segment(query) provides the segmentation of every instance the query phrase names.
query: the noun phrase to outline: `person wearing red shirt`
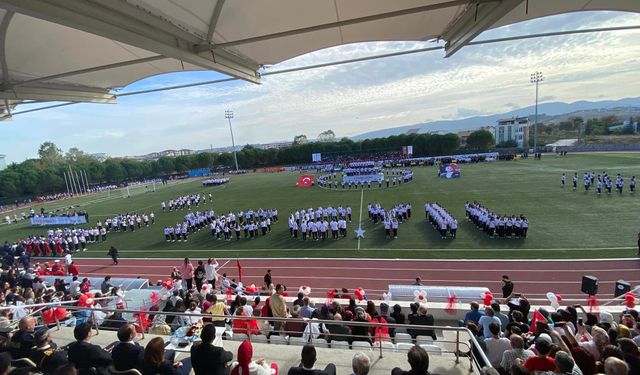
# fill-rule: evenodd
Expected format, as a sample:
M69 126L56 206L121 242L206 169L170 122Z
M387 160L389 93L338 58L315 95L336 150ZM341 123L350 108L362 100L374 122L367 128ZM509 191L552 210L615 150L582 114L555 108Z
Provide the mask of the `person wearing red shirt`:
M555 363L553 358L546 356L550 352L551 346L551 342L545 338L537 338L535 341L535 348L538 353L536 356L530 357L524 362L524 367L531 372L546 371L554 371L556 367Z
M65 274L64 270L63 270L59 268L52 272L53 277L54 276L65 276Z
M79 271L77 266L76 266L75 262L71 262L71 263L68 267L68 273L73 276L77 276L79 275Z

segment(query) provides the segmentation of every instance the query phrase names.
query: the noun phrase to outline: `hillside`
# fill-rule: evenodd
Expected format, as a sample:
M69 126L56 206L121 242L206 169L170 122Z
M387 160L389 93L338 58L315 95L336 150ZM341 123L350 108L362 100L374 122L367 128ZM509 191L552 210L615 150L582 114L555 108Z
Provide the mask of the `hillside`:
M640 112L640 97L616 100L596 101L580 101L572 103L554 102L539 104L539 122L557 122L565 120L571 117L579 116L584 118L599 117L610 115L615 115L619 117L627 117L631 114L637 116ZM439 132L456 132L462 130L476 129L482 126L493 126L498 119L519 116L530 116L533 120L533 115L536 106L530 106L504 113L487 116L477 116L463 119L434 121L378 130L361 134L351 137L354 140L359 140L403 134L418 128L418 133Z

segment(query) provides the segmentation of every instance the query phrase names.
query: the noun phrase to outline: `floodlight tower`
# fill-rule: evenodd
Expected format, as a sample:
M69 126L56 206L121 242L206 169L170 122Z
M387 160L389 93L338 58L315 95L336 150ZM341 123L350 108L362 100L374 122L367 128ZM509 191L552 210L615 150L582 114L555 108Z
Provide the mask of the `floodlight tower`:
M234 139L232 128L231 120L234 116L234 112L230 110L226 110L225 112L225 116L228 120L230 129L232 144L234 159L236 172L237 171L239 170Z
M535 92L535 105L534 140L534 152L538 151L537 150L537 143L538 133L537 129L538 123L538 93L539 83L543 81L543 76L542 72L537 71L531 74L530 82L535 84L536 91Z

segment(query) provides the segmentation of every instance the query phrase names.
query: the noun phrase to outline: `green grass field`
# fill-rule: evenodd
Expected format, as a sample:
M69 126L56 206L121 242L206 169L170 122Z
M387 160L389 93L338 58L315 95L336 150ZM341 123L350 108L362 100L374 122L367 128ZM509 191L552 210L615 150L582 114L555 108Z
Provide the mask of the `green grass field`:
M334 257L451 259L476 258L602 258L635 256L638 227L636 221L640 206L640 193L629 194L628 183L631 175L640 176L640 153L597 154L570 155L566 157L544 156L542 161L528 160L462 165L462 177L454 180L437 179L435 167L416 167L414 181L392 189L332 191L317 187L296 188L298 173L252 174L231 177L231 183L219 187L203 188L199 180L159 187L156 192L142 193L123 199L120 192L102 194L46 204L46 209L78 204L89 212L92 223L118 213L155 211L157 219L154 226L131 233L111 233L107 242L89 245L89 250L77 256L104 257L109 246L116 246L124 257L288 257ZM160 212L160 201L195 192L212 192L215 200L203 206L219 213L257 208L278 208L280 219L268 236L256 239L227 242L211 239L208 229L189 236L188 243L165 243L162 231L164 225L175 225L187 212ZM350 238L335 241L313 242L290 239L286 218L295 209L339 204L352 206L354 220L348 227ZM464 220L464 202L477 200L499 214L524 214L530 220L528 239L491 239ZM386 207L405 201L413 204L413 218L400 226L398 239L386 241L381 224L375 226L367 220L366 204L379 202ZM620 173L625 177L625 191L621 197L616 193L599 197L593 191L583 192L580 178L578 192L571 191L571 175L578 170L581 178L585 170L600 172L605 169L611 176ZM457 240L441 240L437 232L425 221L423 205L427 201L437 201L455 215L460 221ZM28 235L46 233L46 228L32 227L27 223L0 226L0 240L15 240ZM362 225L366 232L359 245L354 235L360 213L361 193L363 200ZM568 187L560 188L560 175L567 172Z

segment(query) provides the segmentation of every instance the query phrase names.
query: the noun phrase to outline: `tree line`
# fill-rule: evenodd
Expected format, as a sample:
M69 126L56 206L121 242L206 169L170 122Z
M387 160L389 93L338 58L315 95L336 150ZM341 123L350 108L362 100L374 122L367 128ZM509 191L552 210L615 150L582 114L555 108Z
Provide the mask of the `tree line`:
M66 153L51 142L45 142L39 147L38 158L12 164L0 173L0 199L31 197L67 191L63 173L71 167L85 172L91 186L107 184L118 184L150 178L156 178L185 173L191 169L206 168L221 169L233 167L233 153L222 153L218 154L205 152L192 155L173 157L162 157L156 160L137 160L125 158L111 158L101 161L77 148L71 148ZM345 138L336 141L312 142L296 144L288 147L272 149L259 149L249 145L237 152L239 166L243 169L311 163L311 153L321 153L328 156L338 154L359 154L394 151L399 152L402 146L412 145L415 157L424 156L446 155L454 153L460 148L460 139L456 134L450 133L445 135L431 134L410 134L355 141Z

